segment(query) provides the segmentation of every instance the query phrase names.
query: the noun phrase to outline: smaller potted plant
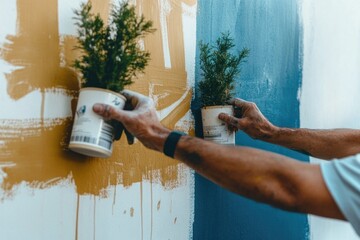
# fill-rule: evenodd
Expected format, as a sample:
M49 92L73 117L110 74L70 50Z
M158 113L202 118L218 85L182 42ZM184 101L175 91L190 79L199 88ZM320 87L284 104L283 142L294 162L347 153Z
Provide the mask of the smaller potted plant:
M69 148L76 152L95 157L109 157L112 152L114 137L114 131L112 125L93 112L92 107L95 103L101 102L122 109L125 104L126 98L119 93L123 90L125 86L132 84L134 78L139 72L143 72L150 58L150 53L142 49L139 42L145 35L154 31L152 27L152 22L145 20L144 16L137 17L135 7L126 2L112 8L108 25L105 25L99 14L94 14L91 12L92 6L90 2L82 4L80 9L74 11L75 15L76 25L78 28L78 45L75 47L81 51L81 57L75 61L74 66L81 74L81 87L76 110L73 127L70 139Z
M222 33L220 37L216 40L215 46L208 43L200 42L200 62L201 76L202 78L198 85L199 96L200 100L204 139L223 144L235 144L235 133L228 128L224 123L217 118L220 113L234 114L234 110L232 106L228 105L228 101L233 97L233 93L235 86L235 79L240 73L240 64L245 61L249 54L249 51L246 47L236 54L231 53L231 49L235 47L234 40L230 37L230 33Z

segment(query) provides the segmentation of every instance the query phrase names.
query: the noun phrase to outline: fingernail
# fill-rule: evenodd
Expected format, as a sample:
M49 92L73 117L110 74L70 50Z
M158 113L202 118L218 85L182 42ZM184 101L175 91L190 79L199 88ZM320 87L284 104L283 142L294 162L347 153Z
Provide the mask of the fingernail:
M104 106L101 104L94 104L93 107L93 111L96 112L100 113L103 112Z

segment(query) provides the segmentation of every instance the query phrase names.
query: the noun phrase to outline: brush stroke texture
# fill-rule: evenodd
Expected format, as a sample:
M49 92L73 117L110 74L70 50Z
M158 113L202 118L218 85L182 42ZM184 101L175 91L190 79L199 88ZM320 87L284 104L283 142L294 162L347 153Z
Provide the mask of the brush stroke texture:
M265 115L273 122L281 126L294 127L299 127L299 102L297 98L301 82L300 32L297 0L233 0L224 2L219 0L200 0L198 4L198 27L197 38L206 42L213 41L224 31L229 31L235 39L239 51L244 47L250 48L250 57L243 67L241 78L237 80L237 96L257 103ZM282 239L303 240L308 238L308 223L306 215L286 212L239 197L214 185L200 176L196 176L196 185L194 239L258 239L267 240ZM239 132L236 139L237 144L256 147L284 154L288 156L307 161L308 158L297 153L250 139ZM194 110L198 107L198 103L195 99L193 106ZM197 82L200 78L199 71L197 67Z
M70 175L74 180L78 193L99 195L110 185L122 184L126 186L151 178L155 181L162 183L167 188L173 188L182 184L178 171L178 162L169 159L159 153L151 152L138 143L128 147L124 140L116 142L113 156L109 159L92 159L70 152L67 148L72 121L71 108L75 105L77 92L79 88L77 76L71 65L80 53L73 48L76 43L74 36L59 34L58 0L50 0L45 6L41 0L30 1L17 0L17 14L16 35L8 34L5 41L0 47L0 58L15 67L12 71L5 73L7 94L12 101L19 101L31 94L41 95L37 107L40 114L35 118L28 119L26 115L19 119L0 119L0 139L3 143L0 147L0 162L8 161L9 156L15 165L1 169L8 175L2 183L2 188L9 191L24 180L35 188L40 186L45 187L44 182L52 182L48 186L56 183L53 179L65 179ZM144 45L152 54L152 59L145 73L139 77L131 89L149 96L150 86L154 86L150 95L157 97L157 108L164 113L163 123L173 129L178 121L183 118L190 108L191 92L187 77L185 65L184 42L182 20L183 11L181 1L168 1L171 12L167 12L168 33L161 32L160 17L164 14L157 1L137 1L137 9L154 22L154 27L159 31L144 40ZM106 19L109 13L110 1L93 1L93 10ZM164 55L160 50L164 44L162 37L165 33L170 48L171 68L165 66ZM58 107L69 116L56 117L56 111ZM160 174L153 174L153 170L160 170ZM38 148L45 145L47 148Z

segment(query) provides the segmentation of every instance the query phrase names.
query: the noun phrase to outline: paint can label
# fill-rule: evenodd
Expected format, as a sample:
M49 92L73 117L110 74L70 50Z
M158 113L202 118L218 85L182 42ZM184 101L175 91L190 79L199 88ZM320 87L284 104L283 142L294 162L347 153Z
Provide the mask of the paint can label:
M201 112L202 114L203 132L204 139L210 141L221 144L235 145L235 133L229 130L225 123L218 119L218 115L221 113L225 113L233 115L233 110L232 106L215 106L213 107L207 107L202 109Z
M226 125L224 123L223 125L205 126L203 128L204 139L207 140L215 142L221 144L233 144L234 142L232 141L233 135L233 133L229 131Z
M112 150L112 145L114 133L113 132L113 127L109 124L104 121L89 121L89 118L85 119L79 118L75 127L74 128L73 133L70 140L72 142L79 142L92 145L96 145L110 151ZM99 128L100 132L95 131L98 125L102 126Z
M90 156L97 157L107 157L111 155L113 146L114 134L114 130L110 122L106 121L100 116L93 112L92 108L95 103L102 103L110 105L116 108L123 109L125 102L124 98L114 93L108 91L89 88L81 91L79 97L71 136L69 148L76 152Z

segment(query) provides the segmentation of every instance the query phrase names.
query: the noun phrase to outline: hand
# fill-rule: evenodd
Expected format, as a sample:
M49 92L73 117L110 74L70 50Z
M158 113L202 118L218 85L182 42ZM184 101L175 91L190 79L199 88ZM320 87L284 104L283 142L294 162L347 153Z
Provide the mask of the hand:
M93 107L94 112L108 120L114 120L125 128L125 132L127 135L131 134L137 138L147 147L155 150L162 151L163 143L163 138L159 138L158 135L167 136L170 131L161 125L158 119L154 105L151 99L141 94L126 90L121 93L128 99L124 110L120 110L105 104L95 104ZM130 142L130 144L134 141Z
M249 102L238 98L230 100L230 104L234 106L235 111L234 112L234 116L229 115L224 113L219 114L219 119L227 123L231 127L235 130L242 130L251 137L255 139L259 139L263 140L271 138L278 128L270 123L263 115L255 103Z

